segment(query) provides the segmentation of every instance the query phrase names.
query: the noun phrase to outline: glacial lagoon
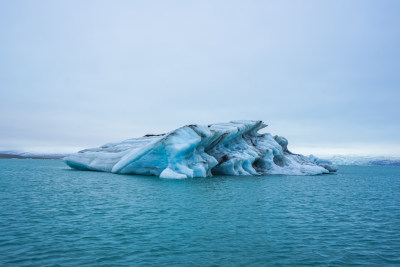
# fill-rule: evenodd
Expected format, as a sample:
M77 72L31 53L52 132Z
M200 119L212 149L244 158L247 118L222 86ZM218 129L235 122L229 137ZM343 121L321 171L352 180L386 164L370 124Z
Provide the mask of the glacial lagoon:
M99 172L72 170L59 160L0 159L0 266L101 266L120 265L193 266L268 265L306 265L319 266L362 265L400 265L400 167L382 166L339 166L338 173L313 176L290 176L280 175L258 176L217 176L205 178L171 179L162 179L152 176L121 175Z

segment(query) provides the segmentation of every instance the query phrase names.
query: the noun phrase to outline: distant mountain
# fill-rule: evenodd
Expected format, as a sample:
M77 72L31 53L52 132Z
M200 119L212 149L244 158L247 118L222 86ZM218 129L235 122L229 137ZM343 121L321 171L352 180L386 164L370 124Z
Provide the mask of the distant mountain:
M8 151L0 151L0 159L60 159L66 156L66 154L50 154L36 153L26 152Z
M373 166L400 166L400 157L378 156L353 156L335 155L337 156L328 157L327 159L338 165L352 165Z

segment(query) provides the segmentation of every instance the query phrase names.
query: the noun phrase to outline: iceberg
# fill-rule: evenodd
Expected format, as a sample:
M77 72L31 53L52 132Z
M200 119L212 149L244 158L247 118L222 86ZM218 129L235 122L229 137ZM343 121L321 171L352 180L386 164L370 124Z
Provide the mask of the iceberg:
M288 142L286 138L265 133L261 134L257 131L268 126L261 121L230 121L232 122L206 125L187 125L165 134L157 135L146 135L142 137L130 139L116 143L109 143L97 148L86 149L67 156L63 159L70 167L79 170L88 170L108 172L119 174L153 175L163 178L177 178L210 177L214 175L230 175L234 176L278 174L291 175L314 175L335 172L338 168L328 161L321 160L313 156L308 157L290 152L288 148Z

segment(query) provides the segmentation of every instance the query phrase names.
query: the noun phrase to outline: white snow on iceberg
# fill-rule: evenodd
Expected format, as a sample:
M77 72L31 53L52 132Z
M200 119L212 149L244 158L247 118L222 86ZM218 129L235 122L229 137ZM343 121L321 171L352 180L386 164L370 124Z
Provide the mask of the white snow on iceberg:
M288 142L284 137L274 136L268 133L261 134L257 131L267 126L261 121L231 121L233 122L207 125L187 125L163 135L148 135L138 138L130 139L117 143L109 143L98 148L86 149L68 156L64 160L70 167L80 170L90 170L126 174L153 175L166 178L210 177L214 175L257 175L274 174L297 175L313 175L333 172L338 169L328 161L321 160L312 156L308 157L290 152L287 148Z

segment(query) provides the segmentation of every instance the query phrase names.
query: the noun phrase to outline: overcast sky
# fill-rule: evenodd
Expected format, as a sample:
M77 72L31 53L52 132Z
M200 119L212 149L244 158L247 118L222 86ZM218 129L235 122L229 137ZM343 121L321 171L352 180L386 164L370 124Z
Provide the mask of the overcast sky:
M400 154L400 1L333 0L329 1L132 1L12 1L0 0L0 150L12 149L55 152L72 152L77 149L98 146L108 142L141 136L147 133L163 133L189 123L206 124L241 119L264 120L269 126L265 131L288 137L290 147L294 152L322 154Z

